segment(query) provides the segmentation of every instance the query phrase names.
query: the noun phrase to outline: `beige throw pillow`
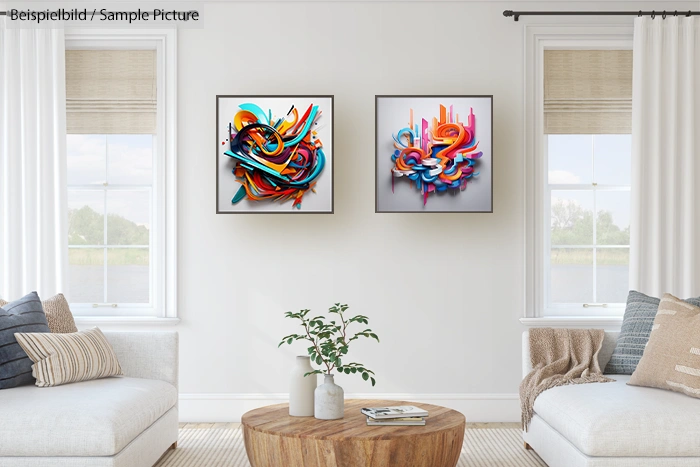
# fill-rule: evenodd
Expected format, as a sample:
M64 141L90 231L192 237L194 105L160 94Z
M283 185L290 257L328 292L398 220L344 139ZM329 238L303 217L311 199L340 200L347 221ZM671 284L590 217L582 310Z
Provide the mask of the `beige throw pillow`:
M73 333L78 331L68 303L64 295L59 293L53 297L42 301L42 305L44 310L51 333Z
M73 382L83 381L113 376L124 375L113 349L99 328L95 328L74 333L53 334L49 333L15 333L15 338L33 362L32 369L32 374L36 380L36 385L40 387L56 386Z
M630 385L660 388L680 392L693 397L700 398L700 308L690 304L669 294L665 294L661 300L654 322L648 343L641 359L629 382Z
M42 301L42 305L51 333L70 333L78 331L72 314L70 310L69 305L63 294L60 293L50 298ZM0 299L0 308L9 303L4 300Z

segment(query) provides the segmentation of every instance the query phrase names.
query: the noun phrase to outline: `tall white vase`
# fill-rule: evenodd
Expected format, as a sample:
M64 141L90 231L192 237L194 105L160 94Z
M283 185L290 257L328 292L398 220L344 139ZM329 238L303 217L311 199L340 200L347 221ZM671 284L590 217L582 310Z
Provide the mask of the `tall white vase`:
M289 416L306 417L310 417L314 415L314 394L317 384L317 379L316 375L303 376L305 374L313 371L310 362L310 356L297 356L295 365L291 371L290 384Z
M324 383L318 386L315 391L314 415L316 419L330 420L341 419L344 415L344 390L339 386L335 384L333 375L324 374Z

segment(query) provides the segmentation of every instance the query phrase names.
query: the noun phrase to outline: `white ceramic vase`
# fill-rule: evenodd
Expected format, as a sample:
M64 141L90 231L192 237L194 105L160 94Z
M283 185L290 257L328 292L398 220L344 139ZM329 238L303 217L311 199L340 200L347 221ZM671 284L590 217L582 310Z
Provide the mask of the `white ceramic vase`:
M325 420L333 420L343 418L344 414L344 392L342 388L334 383L334 375L324 374L324 382L316 388L315 392L314 413L315 418Z
M317 384L317 379L316 375L303 376L305 374L313 371L310 362L310 356L296 356L296 363L291 372L290 381L290 389L289 416L306 417L314 416L314 394Z

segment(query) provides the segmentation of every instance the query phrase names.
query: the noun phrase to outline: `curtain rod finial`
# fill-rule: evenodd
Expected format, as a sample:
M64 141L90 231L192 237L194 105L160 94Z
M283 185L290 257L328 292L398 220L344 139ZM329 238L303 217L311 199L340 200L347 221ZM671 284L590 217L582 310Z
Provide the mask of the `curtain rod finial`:
M513 17L514 19L514 21L519 21L519 17L520 15L516 13L512 10L506 10L503 12L503 16L506 17Z

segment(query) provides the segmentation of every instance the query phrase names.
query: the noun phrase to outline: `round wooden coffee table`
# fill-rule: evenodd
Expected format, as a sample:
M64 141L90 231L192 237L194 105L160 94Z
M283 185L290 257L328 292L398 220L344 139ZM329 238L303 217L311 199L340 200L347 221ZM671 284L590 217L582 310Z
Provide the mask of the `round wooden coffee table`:
M457 464L462 446L466 424L465 417L459 412L440 406L401 401L369 400L346 400L344 418L339 420L318 420L312 417L289 417L287 403L252 410L243 415L242 422L246 451L252 467L453 467ZM430 413L425 426L366 426L366 417L359 412L364 407L414 405L425 409Z

